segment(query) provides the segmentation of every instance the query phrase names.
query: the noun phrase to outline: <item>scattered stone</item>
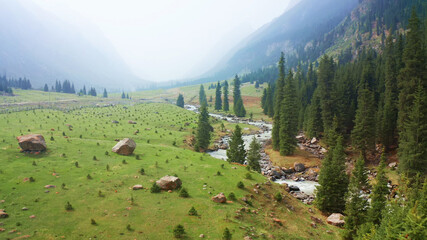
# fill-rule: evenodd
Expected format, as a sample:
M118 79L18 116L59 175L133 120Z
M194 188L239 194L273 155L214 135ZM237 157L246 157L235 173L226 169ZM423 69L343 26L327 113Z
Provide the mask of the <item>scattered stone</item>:
M219 193L219 194L213 197L212 196L212 201L216 202L217 203L226 203L227 200L224 194L225 193Z
M128 138L124 138L124 139L118 142L112 149L112 151L121 155L131 155L135 149L136 148L136 144L133 140Z
M312 222L310 225L311 227L316 228L317 228L317 227L316 223Z
M199 237L200 238L204 238L206 236L204 234L200 234Z
M45 140L43 136L39 134L28 134L30 135L18 136L17 138L19 145L23 151L42 151L46 150L47 146Z
M129 120L128 123L131 124L136 124L136 122L131 120Z
M37 217L34 215L29 216L30 219L33 219Z
M27 211L29 209L27 207L23 207L22 209L23 211Z
M330 230L327 230L326 233L331 234L334 232Z
M168 193L172 193L173 191L172 190L168 190Z
M281 225L282 225L282 221L281 220L277 218L273 218L273 222L278 224Z
M312 144L314 144L318 142L317 138L315 137L314 136L310 142Z
M46 185L43 187L47 189L51 188L55 188L57 186L53 185Z
M301 172L305 170L305 165L301 163L295 162L294 164L294 168L296 172Z
M167 176L169 175L162 177L160 180L156 181L156 183L161 189L166 190L173 190L179 188L182 184L181 180L177 177L173 176Z
M338 213L334 213L330 215L327 219L327 223L335 226L343 226L345 224L344 217L342 214Z
M323 221L320 219L316 217L312 216L310 217L312 221L319 224L323 224Z
M298 187L294 185L290 185L289 188L290 191L300 191L299 187Z
M46 189L45 193L49 193L51 191L47 190Z
M117 124L120 122L116 120L113 120L112 123Z
M0 228L0 232L3 232L7 229L2 228Z
M134 185L132 188L132 190L138 190L143 189L143 186L141 185Z
M394 169L397 167L397 162L393 162L389 164L388 167Z
M245 236L244 239L245 240L254 240L249 236Z
M4 209L0 209L0 218L8 218L9 217L8 213L6 213Z

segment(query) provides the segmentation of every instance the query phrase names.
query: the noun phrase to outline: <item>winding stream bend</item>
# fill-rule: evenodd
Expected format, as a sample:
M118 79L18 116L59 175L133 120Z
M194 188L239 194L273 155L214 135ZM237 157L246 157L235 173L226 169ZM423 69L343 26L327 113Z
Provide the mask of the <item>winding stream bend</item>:
M264 143L272 137L272 124L268 123L264 121L257 121L243 120L239 118L227 116L219 114L209 113L210 116L218 119L226 121L232 123L239 123L252 125L261 129L257 134L250 134L242 136L246 150L247 151L254 136L260 144L264 147ZM290 186L294 186L299 187L300 191L308 195L312 196L314 195L314 191L318 183L313 181L295 181L291 179L282 179L276 180L274 181L280 184L286 183ZM226 153L226 149L216 149L218 150L206 152L213 157L226 161L227 159ZM193 105L184 105L185 109L198 113L198 108ZM225 136L219 141L228 147L228 143L230 139L230 136Z

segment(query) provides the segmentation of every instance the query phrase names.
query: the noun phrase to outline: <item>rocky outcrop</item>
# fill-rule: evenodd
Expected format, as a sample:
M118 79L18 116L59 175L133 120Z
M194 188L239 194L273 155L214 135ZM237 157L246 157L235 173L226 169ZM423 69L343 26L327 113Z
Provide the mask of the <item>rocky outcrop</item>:
M28 134L30 135L18 136L17 138L19 145L23 151L42 151L46 150L47 146L45 140L43 136L39 134Z
M156 181L156 184L163 190L173 190L178 188L181 187L182 183L180 179L178 177L172 176L165 176L160 179L161 180Z
M227 200L224 194L223 193L219 193L219 194L213 197L212 196L212 201L216 202L217 203L226 203Z
M126 138L117 143L112 149L112 151L121 155L131 155L135 149L136 148L136 144L132 139Z
M334 213L330 215L327 219L327 223L335 226L343 226L345 224L344 217L342 214L338 213Z

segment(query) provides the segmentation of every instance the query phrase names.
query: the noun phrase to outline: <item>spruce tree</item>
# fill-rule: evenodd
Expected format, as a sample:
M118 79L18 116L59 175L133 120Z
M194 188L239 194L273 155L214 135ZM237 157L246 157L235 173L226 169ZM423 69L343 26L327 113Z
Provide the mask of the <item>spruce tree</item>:
M234 80L233 99L233 108L234 112L237 117L245 117L246 113L246 111L244 107L242 97L241 98L240 84L241 84L238 76L236 75Z
M260 158L261 160L260 150L261 146L260 145L254 136L250 145L250 148L248 152L248 158L247 156L248 166L249 168L254 171L260 172L261 170L259 162Z
M427 170L427 99L426 91L420 83L419 83L414 96L413 106L403 126L400 134L398 154L400 163L399 166L399 170L403 173L413 176L418 173L425 174Z
M195 150L198 151L203 151L207 149L210 143L211 136L210 132L212 127L211 126L209 122L209 114L207 110L207 105L203 104L200 109L200 113L199 117L197 130L196 135L196 139Z
M244 142L242 138L242 131L238 124L237 124L229 142L229 147L226 152L227 157L229 162L234 162L242 164L244 163L246 156L246 152L244 148Z
M334 70L334 63L332 57L331 58L325 55L321 58L318 69L318 86L319 90L320 104L322 111L322 121L324 126L323 128L325 132L332 124L334 108L333 90Z
M345 239L353 239L356 233L360 226L366 222L366 214L368 206L368 202L363 195L363 191L369 187L368 183L367 172L365 166L364 167L365 161L362 153L356 162L352 175L349 186L348 191L346 198L345 215Z
M274 100L273 89L271 85L272 84L269 84L267 90L266 105L266 109L267 109L266 113L269 117L273 117L274 115Z
M386 56L385 71L385 82L384 105L383 114L382 118L380 139L383 145L388 148L395 142L394 139L396 133L397 121L397 102L398 98L397 79L397 67L392 35L390 34L386 41L385 58Z
M106 89L104 87L103 98L108 98L108 94Z
M404 47L403 58L404 67L401 71L399 77L399 86L400 90L399 97L399 102L398 125L399 131L405 131L404 128L405 123L412 108L414 100L414 94L420 82L425 89L427 85L426 52L423 43L423 39L421 27L421 23L414 8L412 12L408 27L409 31L407 35L405 49Z
M261 107L263 110L263 112L266 116L267 114L266 108L267 92L267 88L264 88L263 93L261 99Z
M365 154L366 151L373 150L375 146L375 101L373 92L371 87L374 81L372 61L371 57L367 57L364 64L362 73L362 77L361 82L359 88L359 92L357 101L358 103L355 120L355 124L354 128L352 132L352 142L354 146Z
M313 95L310 105L306 108L308 108L308 115L305 121L307 123L306 127L307 133L310 138L316 137L318 138L323 130L322 116L321 113L320 101L319 90L316 90Z
M225 79L224 86L224 93L223 106L223 110L226 112L230 111L229 110L229 101L228 97L229 89L228 90L229 86L227 79L226 81Z
M285 155L292 155L297 145L296 136L298 132L298 117L297 104L296 93L292 71L290 69L287 79L285 83L283 94L283 99L281 105L280 112L280 129L279 134L280 142L280 154L284 156Z
M332 149L329 150L326 157L323 161L319 177L319 186L317 186L317 190L316 195L315 204L321 211L330 213L335 212L343 213L345 206L345 196L347 192L348 184L349 181L346 172L346 155L344 151L343 141L343 137L338 137L337 142Z
M222 105L221 92L221 86L219 81L217 84L216 90L215 101L215 110L219 110L218 111L222 109Z
M48 85L46 83L44 86L44 92L48 92L49 90Z
M184 98L182 94L179 94L177 99L176 104L178 107L184 108Z
M206 105L207 107L207 99L203 84L200 85L199 96L199 102L200 106Z
M381 160L377 172L376 179L376 183L373 189L371 196L371 207L368 211L368 221L378 225L381 221L382 217L382 212L386 205L387 195L389 194L389 190L387 186L388 181L385 170L386 166L386 161L385 152L383 152L381 156Z
M272 137L272 141L273 149L277 151L280 150L280 137L281 117L282 113L281 110L284 93L283 94L285 83L285 69L284 65L285 63L284 54L282 51L281 56L278 65L279 73L279 77L276 84L274 98L274 113L273 122Z

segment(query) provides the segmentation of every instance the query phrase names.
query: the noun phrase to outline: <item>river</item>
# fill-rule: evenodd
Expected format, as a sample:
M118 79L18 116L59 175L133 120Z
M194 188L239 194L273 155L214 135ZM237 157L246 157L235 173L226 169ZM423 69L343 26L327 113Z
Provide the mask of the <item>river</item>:
M231 117L219 114L210 113L209 115L216 118L233 123L239 123L251 125L259 127L261 132L256 134L248 134L242 136L246 150L248 150L251 142L254 136L258 142L263 143L268 140L272 138L272 124L268 123L264 121L257 121L243 120L236 117ZM299 188L301 192L304 192L305 194L313 196L314 195L314 191L318 183L313 181L295 181L291 179L282 179L274 181L280 184L286 183L290 186L295 186ZM225 149L218 149L218 150L206 152L213 157L225 161L227 160L226 151ZM185 109L198 113L198 108L193 105L185 105ZM222 143L228 145L230 138L229 136L224 136L221 140Z

